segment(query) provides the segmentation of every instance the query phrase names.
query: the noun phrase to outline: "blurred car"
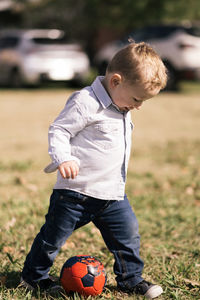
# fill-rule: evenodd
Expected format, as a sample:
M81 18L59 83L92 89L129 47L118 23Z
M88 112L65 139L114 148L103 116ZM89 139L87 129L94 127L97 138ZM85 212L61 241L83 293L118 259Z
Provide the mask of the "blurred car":
M122 40L117 40L106 45L99 50L94 59L94 62L98 69L99 73L103 74L109 61L116 52L128 43L128 38L130 37L137 42L144 41L152 45L160 56L168 69L168 75L169 77L167 87L169 89L177 89L178 82L183 79L200 79L200 27L176 25L161 25L157 26L151 26L136 30Z
M31 30L8 30L0 31L0 83L16 87L23 85L39 85L43 80L58 81L66 81L71 80L82 81L88 74L90 66L88 55L83 50L79 44L67 42L63 31L54 29L47 30L39 29L33 29Z

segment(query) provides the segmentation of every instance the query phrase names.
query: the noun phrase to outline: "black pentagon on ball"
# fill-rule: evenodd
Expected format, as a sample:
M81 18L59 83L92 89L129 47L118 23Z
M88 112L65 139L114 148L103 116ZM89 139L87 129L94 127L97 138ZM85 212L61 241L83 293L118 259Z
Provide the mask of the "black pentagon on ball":
M94 283L94 276L90 274L86 274L85 276L81 278L81 280L83 284L84 287L92 287Z
M79 261L79 257L75 256L73 257L72 257L65 262L64 267L70 268L71 267L76 263Z

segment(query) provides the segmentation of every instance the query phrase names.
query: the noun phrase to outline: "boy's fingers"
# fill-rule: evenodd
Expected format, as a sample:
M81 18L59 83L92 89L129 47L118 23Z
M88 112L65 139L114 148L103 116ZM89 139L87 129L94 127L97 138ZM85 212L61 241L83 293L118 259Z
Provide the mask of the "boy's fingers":
M66 178L66 173L64 168L62 167L60 168L59 168L61 175L63 178Z
M75 163L69 164L65 164L64 162L64 164L59 166L59 170L61 174L61 175L64 179L66 178L70 178L74 179L78 174L79 170L79 166Z
M71 168L69 167L67 167L65 168L66 178L70 178L72 173Z
M78 174L79 168L76 167L76 166L72 166L74 167L71 167L71 178L74 179Z
M62 177L65 179L66 178L70 178L71 174L71 172L68 166L67 168L63 166L62 166L60 167L59 168L60 172Z

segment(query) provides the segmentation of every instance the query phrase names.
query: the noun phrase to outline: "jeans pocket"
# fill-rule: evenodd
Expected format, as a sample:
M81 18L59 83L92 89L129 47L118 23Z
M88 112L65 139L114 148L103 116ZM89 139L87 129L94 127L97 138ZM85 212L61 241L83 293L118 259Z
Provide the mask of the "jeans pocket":
M60 201L64 201L72 203L83 204L81 203L87 202L85 201L89 198L88 197L80 193L70 190L63 190L59 189L61 190L56 190L59 195L59 199Z

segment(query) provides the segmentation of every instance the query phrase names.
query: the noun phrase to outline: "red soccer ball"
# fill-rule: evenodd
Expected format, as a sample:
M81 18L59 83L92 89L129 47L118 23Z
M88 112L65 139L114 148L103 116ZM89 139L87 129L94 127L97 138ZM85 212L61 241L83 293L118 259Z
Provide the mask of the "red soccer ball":
M78 255L70 258L64 264L61 271L60 278L61 283L66 293L76 292L82 295L87 296L91 295L93 296L101 294L106 283L106 278L107 280L105 269L103 265L100 261L95 258L91 256L82 255Z

